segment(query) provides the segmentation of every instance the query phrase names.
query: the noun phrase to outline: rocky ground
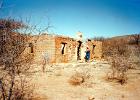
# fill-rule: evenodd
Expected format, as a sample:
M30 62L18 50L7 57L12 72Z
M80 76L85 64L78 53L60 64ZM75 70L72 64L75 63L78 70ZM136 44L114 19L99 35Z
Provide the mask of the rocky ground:
M140 100L140 69L133 69L129 70L127 74L128 78L127 83L123 85L120 84L116 82L111 82L106 80L106 76L107 74L110 70L110 65L105 61L92 61L94 62L84 63L76 63L60 64L46 65L46 69L44 73L41 70L41 66L34 65L36 66L36 70L37 72L30 77L32 80L31 82L35 85L34 90L36 97L37 100ZM76 73L82 73L83 75L87 75L88 77L82 84L78 85L72 85L69 80L70 80L71 76L75 74Z

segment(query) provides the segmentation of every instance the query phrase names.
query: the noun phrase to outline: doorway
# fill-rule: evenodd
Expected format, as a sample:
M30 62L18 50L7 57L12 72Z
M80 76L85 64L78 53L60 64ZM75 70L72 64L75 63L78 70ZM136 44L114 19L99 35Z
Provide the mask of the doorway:
M34 52L33 47L33 43L29 43L30 53L33 53Z
M81 48L82 42L80 41L78 41L77 54L77 60L81 60Z
M62 41L61 46L62 46L61 49L61 54L64 55L65 53L65 48L67 43L63 43Z
M95 54L95 49L96 45L93 45L92 52L92 54Z

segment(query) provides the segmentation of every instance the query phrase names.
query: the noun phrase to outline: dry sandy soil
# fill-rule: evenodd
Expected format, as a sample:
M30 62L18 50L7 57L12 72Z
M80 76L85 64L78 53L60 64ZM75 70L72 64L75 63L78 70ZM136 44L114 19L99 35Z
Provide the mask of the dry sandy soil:
M128 71L128 79L126 84L122 85L116 82L110 82L106 80L106 75L110 70L110 65L105 61L92 61L94 62L84 63L78 63L58 64L54 64L50 66L47 65L44 74L41 70L41 66L36 66L36 73L32 75L32 82L35 86L34 91L36 95L37 100L140 100L140 69L132 69ZM80 85L76 86L71 85L69 82L70 77L76 73L77 72L82 73L90 75L91 76Z

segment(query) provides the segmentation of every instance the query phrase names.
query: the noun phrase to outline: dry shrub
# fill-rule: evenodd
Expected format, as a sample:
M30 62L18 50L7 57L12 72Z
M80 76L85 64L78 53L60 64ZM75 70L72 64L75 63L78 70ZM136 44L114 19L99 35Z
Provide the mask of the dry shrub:
M84 74L86 73L81 73L77 72L73 75L72 75L68 81L70 84L75 86L80 85L86 81L88 78L89 80L90 75L88 73Z
M131 65L129 60L130 54L131 53L125 40L123 39L117 39L119 40L115 39L117 40L112 40L108 41L106 45L107 45L106 50L105 52L104 50L104 57L108 58L107 59L111 64L111 72L107 74L108 81L109 80L114 80L120 83L121 84L122 84L126 83L127 79L126 71L127 73L127 71L130 67L130 65Z
M134 59L137 55L138 54L134 54L138 51L134 46L132 47L129 43L129 37L117 37L115 38L114 38L103 41L103 57L109 61L111 65L111 73L110 71L107 75L107 79L110 80L114 80L120 83L121 84L122 84L126 83L127 79L127 75L126 73L128 69L130 69L134 68L134 63L135 59Z
M128 47L127 42L125 39L121 38L122 39L110 39L103 41L103 56L106 60L108 57L113 57L114 55L117 56L121 56L119 55L124 56L125 56L125 57L129 55L130 52Z
M19 75L21 76L16 77L15 84L13 90L13 99L16 100L32 100L34 95L34 88L35 86L28 81L30 81L32 80L26 77L28 76L24 75Z
M0 29L0 67L0 99L7 100L26 100L29 98L26 96L31 94L30 88L26 86L28 86L28 82L27 80L19 81L22 79L20 78L19 77L17 81L17 77L21 75L25 75L26 78L32 62L33 56L27 53L28 54L24 54L24 52L27 46L28 40L28 36L26 35L21 34L18 30L21 29L25 29L25 28L22 22L14 20L15 19L0 19L0 26L2 26ZM30 91L30 92L26 92L29 91ZM26 97L27 99L25 99Z
M131 67L134 68L134 65L138 66L137 62L138 64L140 61L140 44L139 46L140 42L140 34L133 34L135 35L124 36L116 37L104 40L103 43L102 52L103 50L103 56L106 60L108 57L112 57L113 59L114 55L119 57L120 56L126 57L127 61L131 62L131 64L134 64L130 67L129 65L130 69Z
M29 46L31 50L33 46L34 45L28 45L31 43L29 43L32 36L31 35L32 31L33 33L35 29L39 31L39 34L35 40L31 42L33 42L36 43L39 38L40 34L45 30L38 29L36 25L34 26L28 26L29 22L25 25L22 20L20 21L13 19L0 19L0 99L7 100L29 100L31 97L32 93L30 90L28 80L18 81L21 79L17 80L17 76L24 75L24 77L28 77L29 76L29 72L31 68L31 66L34 56L33 52L27 53L29 52L25 52L29 49ZM49 25L44 29L46 30L50 27Z
M132 34L130 39L129 42L130 45L139 45L140 43L140 33L136 34Z
M3 99L8 100L31 100L33 96L34 85L29 83L30 80L26 78L28 77L25 75L16 75L14 79L14 81L12 81L11 76L4 72L3 72L1 77L0 78L0 91L1 89L0 96L0 100ZM11 85L12 83L10 82L13 82L13 86L11 90ZM11 95L10 99L7 97L9 97L9 93L11 93Z
M117 57L113 58L115 59L111 58L112 62L111 67L111 72L107 73L107 79L110 80L115 80L121 84L122 84L126 83L127 79L127 74L126 73L129 68L130 64L130 62L128 62L126 58L121 56L122 57Z

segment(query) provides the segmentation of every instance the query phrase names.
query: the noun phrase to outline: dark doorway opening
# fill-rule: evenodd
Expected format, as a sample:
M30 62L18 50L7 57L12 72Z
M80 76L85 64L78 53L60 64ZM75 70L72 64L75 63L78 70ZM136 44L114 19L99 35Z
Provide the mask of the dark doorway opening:
M82 42L80 41L78 41L77 54L77 60L81 60L81 48Z
M33 44L31 43L29 43L30 50L30 54L31 53L35 52L33 50Z
M95 52L94 52L96 45L93 45L92 51L93 55Z
M61 43L62 46L61 53L63 56L65 53L65 47L67 43Z

